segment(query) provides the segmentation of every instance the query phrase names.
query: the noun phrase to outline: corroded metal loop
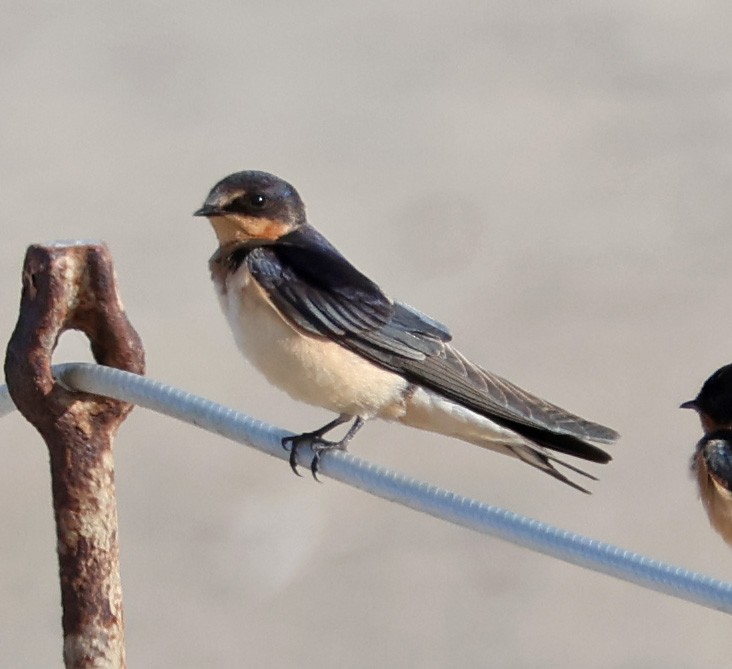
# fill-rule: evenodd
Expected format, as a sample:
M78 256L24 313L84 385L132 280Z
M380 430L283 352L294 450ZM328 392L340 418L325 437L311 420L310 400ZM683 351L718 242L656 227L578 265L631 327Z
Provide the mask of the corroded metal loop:
M63 610L64 658L67 667L125 667L123 615L112 442L118 428L133 406L120 400L66 390L51 374L52 357L60 336L69 329L81 330L89 339L94 357L101 364L140 374L144 372L144 352L140 338L127 319L117 289L117 283L109 251L103 244L73 243L31 246L26 253L19 319L6 351L5 371L9 392L18 409L41 434L49 448Z
M8 346L5 369L10 391L16 405L38 429L55 420L78 401L91 402L94 406L87 406L104 422L110 421L118 424L131 409L130 405L109 399L69 393L53 379L51 371L52 356L60 336L69 329L80 330L88 337L95 360L101 364L137 373L144 373L144 351L140 338L126 317L119 295L110 252L104 244L70 243L30 246L26 254L23 272L23 287L19 319Z

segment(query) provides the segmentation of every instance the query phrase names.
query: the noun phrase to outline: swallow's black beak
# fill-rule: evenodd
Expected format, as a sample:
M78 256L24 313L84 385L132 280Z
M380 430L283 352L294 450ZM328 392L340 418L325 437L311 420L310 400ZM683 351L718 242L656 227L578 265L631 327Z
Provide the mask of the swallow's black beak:
M685 402L681 404L679 408L687 409L691 409L698 410L698 406L696 401L695 399L693 400L685 401Z
M208 217L212 216L221 215L222 212L216 206L205 204L193 213L193 216Z

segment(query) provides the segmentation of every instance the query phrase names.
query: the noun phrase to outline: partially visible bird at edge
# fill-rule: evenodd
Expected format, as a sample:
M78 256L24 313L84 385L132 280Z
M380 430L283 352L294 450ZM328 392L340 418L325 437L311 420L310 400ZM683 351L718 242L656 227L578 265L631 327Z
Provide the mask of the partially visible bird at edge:
M719 368L707 379L696 397L681 404L681 408L689 408L698 412L704 436L697 444L691 459L691 472L697 483L700 497L712 528L732 547L732 364Z

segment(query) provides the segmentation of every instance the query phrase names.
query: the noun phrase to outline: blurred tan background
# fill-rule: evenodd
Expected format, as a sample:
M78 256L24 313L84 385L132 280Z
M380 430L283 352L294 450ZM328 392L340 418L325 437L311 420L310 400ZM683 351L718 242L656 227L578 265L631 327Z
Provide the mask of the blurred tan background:
M371 424L352 445L353 452L471 496L727 580L732 579L732 552L710 529L686 469L700 430L695 416L677 409L714 369L732 360L731 282L732 206L732 11L726 2L443 2L297 3L267 2L174 3L0 3L0 209L3 219L0 271L0 333L6 342L16 321L23 253L30 242L64 238L103 238L113 251L126 309L145 341L150 375L296 431L318 426L330 418L273 390L240 359L214 297L206 267L215 243L207 222L190 217L215 181L237 169L268 169L295 184L308 206L310 220L386 290L449 324L462 350L487 367L576 412L615 427L624 435L588 498L518 463L458 442L384 424ZM117 441L117 473L128 656L130 667L549 667L725 667L732 651L731 618L438 522L339 485L295 478L285 463L143 410L133 412ZM0 423L0 667L60 667L60 610L46 452L40 438L16 413ZM82 338L65 335L56 360L91 359Z

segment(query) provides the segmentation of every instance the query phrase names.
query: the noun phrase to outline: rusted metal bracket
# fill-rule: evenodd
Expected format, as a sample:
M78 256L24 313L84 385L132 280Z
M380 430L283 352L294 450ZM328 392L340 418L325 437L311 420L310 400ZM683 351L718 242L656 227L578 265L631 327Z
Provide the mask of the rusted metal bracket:
M64 659L67 667L125 667L123 613L112 442L118 428L133 407L121 401L67 390L52 377L52 355L62 332L73 329L82 331L89 339L95 360L100 364L142 374L145 368L143 343L125 315L119 295L110 252L103 244L72 242L29 246L24 263L19 319L8 346L5 361L5 373L10 394L18 409L43 437L49 449L63 611Z

